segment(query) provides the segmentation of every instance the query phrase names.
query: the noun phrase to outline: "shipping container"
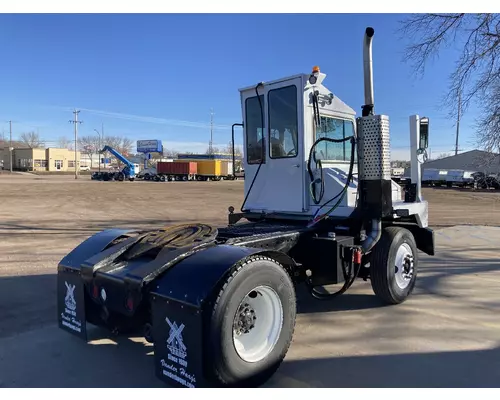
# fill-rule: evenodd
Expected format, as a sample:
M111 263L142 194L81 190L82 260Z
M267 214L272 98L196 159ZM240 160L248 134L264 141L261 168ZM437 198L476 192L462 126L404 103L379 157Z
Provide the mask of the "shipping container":
M157 162L157 170L158 174L171 175L196 175L198 170L196 162L177 161L172 162Z
M228 169L228 162L224 160L201 160L197 161L198 167L198 175L210 177L225 177L229 174Z

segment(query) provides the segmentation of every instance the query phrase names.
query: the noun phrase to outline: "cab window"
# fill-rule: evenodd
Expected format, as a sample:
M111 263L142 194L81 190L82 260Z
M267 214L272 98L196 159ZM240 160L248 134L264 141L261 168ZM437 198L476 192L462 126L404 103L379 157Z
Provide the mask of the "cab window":
M269 147L270 157L274 159L279 158L293 158L298 156L298 121L297 90L295 85L285 87L271 90L268 93L268 107L269 113L268 117L269 133Z
M263 119L261 115L261 107L259 103L259 98L256 96L245 99L245 118L246 150L247 164L259 164L262 160L265 164L265 142L263 145L263 129L262 125ZM264 108L264 95L259 95L262 108L262 113Z
M352 121L326 116L320 116L320 125L317 127L315 140L323 137L335 139L342 139L354 135L354 126ZM320 160L337 161L350 161L351 153L351 145L350 141L338 143L323 141L316 146L316 159Z

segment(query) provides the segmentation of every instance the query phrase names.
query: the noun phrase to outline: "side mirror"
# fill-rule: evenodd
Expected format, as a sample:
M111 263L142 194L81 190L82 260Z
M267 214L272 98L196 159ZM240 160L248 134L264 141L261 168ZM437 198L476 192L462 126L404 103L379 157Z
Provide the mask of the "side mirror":
M419 125L420 125L420 134L419 147L419 151L422 152L428 148L429 123L429 118L425 117L421 117Z

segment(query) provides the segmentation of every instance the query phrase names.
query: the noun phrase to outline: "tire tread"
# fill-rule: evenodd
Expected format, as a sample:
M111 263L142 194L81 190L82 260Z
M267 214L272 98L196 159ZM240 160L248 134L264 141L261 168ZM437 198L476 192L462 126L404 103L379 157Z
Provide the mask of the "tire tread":
M242 262L235 265L231 272L224 281L220 288L216 298L213 304L212 313L212 319L225 291L231 282L240 271L246 266L257 261L265 261L272 262L284 271L288 275L286 268L276 260L267 256L261 255L254 255L247 258ZM280 355L280 358L284 358L290 347L295 329L296 321L294 318L291 330L290 339L286 343ZM228 384L220 374L217 368L214 368L213 372L216 378L223 386ZM279 365L272 370L272 375L279 369ZM258 382L260 377L255 377Z
M398 304L402 302L402 300L395 297L391 291L388 284L389 280L387 264L392 245L398 233L403 232L413 238L410 231L401 227L391 226L385 228L379 241L376 245L372 253L370 262L374 267L371 268L371 283L374 293L385 302L391 304ZM412 287L410 291L411 294Z

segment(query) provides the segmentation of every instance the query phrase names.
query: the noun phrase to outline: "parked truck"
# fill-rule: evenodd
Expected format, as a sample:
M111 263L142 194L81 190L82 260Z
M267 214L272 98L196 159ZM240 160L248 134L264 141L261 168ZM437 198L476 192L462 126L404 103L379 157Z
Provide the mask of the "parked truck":
M99 153L109 152L119 160L124 166L122 170L114 171L110 171L94 172L91 177L91 179L95 180L114 181L112 180L122 181L127 180L134 181L136 177L136 165L130 161L123 155L115 149L108 145L106 145Z
M141 229L109 229L91 236L60 261L57 274L58 319L60 328L82 339L87 340L87 322L118 334L140 332L153 346L152 369L158 378L170 385L184 387L250 387L262 385L277 371L292 343L297 312L297 289L304 286L315 299L330 300L347 291L358 278L371 282L374 294L387 305L397 305L408 299L414 291L420 266L419 252L434 255L434 232L428 226L429 204L421 197L421 181L412 177L403 199L399 185L390 178L390 116L374 113L371 48L374 29L369 27L364 34L364 100L361 116L324 86L325 75L316 66L310 72L259 83L240 89L245 150L249 157L243 160L246 177L241 213L229 206L228 224L220 227L194 222L159 228ZM410 118L411 160L412 169L420 169L419 156L426 149L429 119L413 114ZM324 118L336 119L352 126L352 135L337 139L314 136ZM349 145L349 160L312 163L320 154L318 146L327 142ZM261 139L260 131L270 132L271 128L279 134L276 144ZM287 135L292 136L294 149L283 152ZM339 283L343 288L333 293L325 287ZM401 309L392 316L399 319Z

